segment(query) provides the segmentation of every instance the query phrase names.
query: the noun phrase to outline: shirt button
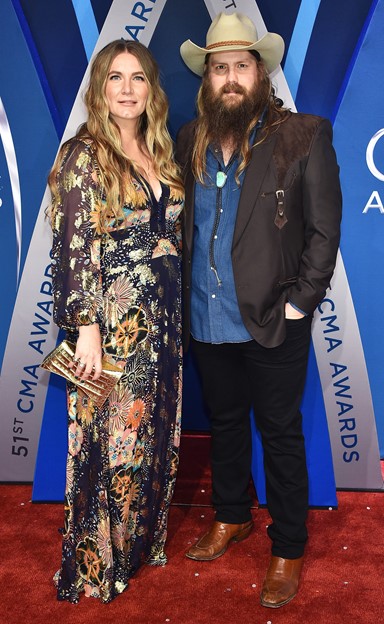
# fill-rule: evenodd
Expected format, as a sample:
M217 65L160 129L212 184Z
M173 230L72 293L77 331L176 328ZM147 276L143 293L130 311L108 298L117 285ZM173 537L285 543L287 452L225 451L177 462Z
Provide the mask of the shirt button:
M212 294L212 295L213 300L216 296L215 294Z
M217 235L216 236L215 234L214 239L217 239Z

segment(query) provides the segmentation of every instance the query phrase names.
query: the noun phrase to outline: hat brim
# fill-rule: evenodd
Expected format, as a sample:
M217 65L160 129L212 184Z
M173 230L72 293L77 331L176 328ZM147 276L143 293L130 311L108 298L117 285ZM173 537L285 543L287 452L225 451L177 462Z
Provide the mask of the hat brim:
M247 51L254 50L258 51L269 73L272 73L279 65L283 57L284 51L284 42L280 35L273 33L268 33L259 40L249 46L231 45L220 46L210 49L199 47L190 40L185 41L180 48L180 52L183 59L188 68L197 75L202 76L204 72L205 60L207 54L237 50L243 50Z

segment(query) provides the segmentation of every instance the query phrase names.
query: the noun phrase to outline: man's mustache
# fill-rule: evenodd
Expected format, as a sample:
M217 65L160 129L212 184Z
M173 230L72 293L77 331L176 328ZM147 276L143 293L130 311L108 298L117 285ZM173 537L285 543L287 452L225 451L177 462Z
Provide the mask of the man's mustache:
M246 90L236 82L231 82L233 83L228 83L221 88L221 94L225 94L234 93L239 94L246 95Z

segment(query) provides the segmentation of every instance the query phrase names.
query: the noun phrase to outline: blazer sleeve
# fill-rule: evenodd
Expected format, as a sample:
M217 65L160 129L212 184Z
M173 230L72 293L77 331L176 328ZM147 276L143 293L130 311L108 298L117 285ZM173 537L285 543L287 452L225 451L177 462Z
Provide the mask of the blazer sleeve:
M60 197L60 203L55 211L53 221L52 269L54 302L54 320L59 327L74 332L79 326L102 322L103 311L102 306L102 285L100 265L100 252L101 236L99 230L99 219L100 203L96 183L93 178L92 156L89 145L76 140L69 148L58 175L57 180Z
M323 119L317 127L309 152L302 179L302 197L304 228L304 245L301 258L297 282L287 292L287 298L293 305L307 313L312 313L323 298L328 287L334 271L340 238L340 230L342 199L339 177L339 170L334 149L332 143L332 126L328 120Z

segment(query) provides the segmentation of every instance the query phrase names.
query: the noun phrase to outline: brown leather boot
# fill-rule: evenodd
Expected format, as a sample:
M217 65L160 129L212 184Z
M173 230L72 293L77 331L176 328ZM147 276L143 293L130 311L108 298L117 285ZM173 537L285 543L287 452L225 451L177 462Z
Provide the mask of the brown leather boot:
M232 542L240 542L248 537L253 527L253 520L240 524L233 524L223 523L215 521L208 532L203 535L198 541L186 554L187 557L198 561L210 561L219 557L224 554L228 546Z
M272 556L270 563L263 585L261 596L261 604L266 607L277 608L286 604L296 596L298 589L299 579L303 561L303 557L295 559L288 559Z

